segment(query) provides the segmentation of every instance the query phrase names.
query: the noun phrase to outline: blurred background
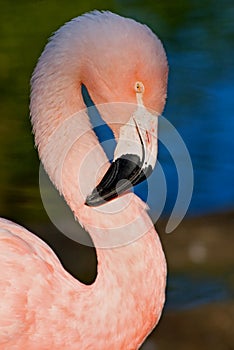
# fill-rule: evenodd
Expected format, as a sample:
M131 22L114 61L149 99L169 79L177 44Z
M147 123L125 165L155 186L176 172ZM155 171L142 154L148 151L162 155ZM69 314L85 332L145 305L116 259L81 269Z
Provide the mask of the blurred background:
M170 69L168 99L164 115L178 130L187 146L193 162L195 180L193 197L186 218L172 234L165 234L165 226L177 193L177 182L174 164L166 150L160 145L159 160L166 176L168 189L166 206L162 216L156 225L162 241L167 258L169 271L168 278L167 301L163 316L158 327L147 340L142 349L147 350L188 349L208 349L227 350L234 349L234 334L233 330L234 312L234 276L233 272L234 262L233 254L234 246L234 86L234 32L233 28L234 4L232 0L182 0L176 2L172 0L156 1L123 0L109 1L102 0L78 1L43 0L31 1L1 1L0 26L0 108L1 112L0 135L0 215L15 221L35 232L53 247L65 267L75 276L87 283L91 283L95 278L96 268L96 258L94 250L69 240L52 225L42 205L38 185L38 171L39 161L34 147L29 118L29 80L37 60L49 36L65 22L85 12L95 9L102 10L107 9L124 16L128 16L148 25L163 41L168 57Z

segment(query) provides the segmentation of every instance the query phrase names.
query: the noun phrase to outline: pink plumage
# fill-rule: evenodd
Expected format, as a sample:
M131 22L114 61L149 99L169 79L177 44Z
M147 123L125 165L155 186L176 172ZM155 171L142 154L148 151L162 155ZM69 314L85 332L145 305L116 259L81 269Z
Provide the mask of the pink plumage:
M146 212L146 205L132 193L127 193L103 205L107 210L97 210L84 204L86 197L97 184L97 179L94 175L99 168L98 179L102 178L109 165L107 158L94 133L90 128L89 119L85 111L77 113L85 109L81 91L81 83L85 84L95 104L117 102L124 102L136 105L136 92L133 85L139 81L144 83L144 106L161 113L165 103L167 83L167 62L164 50L160 41L147 27L136 22L108 12L95 12L73 19L57 31L48 43L37 64L31 81L32 87L30 109L36 145L45 168L54 184L62 194L81 224L89 233L96 247L98 264L98 273L95 282L89 286L82 284L65 271L52 250L38 238L20 226L4 219L0 219L0 289L1 293L0 316L0 350L95 349L137 350L158 321L164 304L166 277L166 263L159 239L153 225ZM104 108L102 115L118 139L120 132L120 125L127 123L130 117L128 109L119 106L118 112ZM114 240L125 235L129 240L129 244L114 246ZM95 151L89 160L85 161L87 155L95 147ZM110 243L109 248L101 249L106 241ZM115 210L116 206L124 206L125 210ZM77 173L81 185L77 186Z

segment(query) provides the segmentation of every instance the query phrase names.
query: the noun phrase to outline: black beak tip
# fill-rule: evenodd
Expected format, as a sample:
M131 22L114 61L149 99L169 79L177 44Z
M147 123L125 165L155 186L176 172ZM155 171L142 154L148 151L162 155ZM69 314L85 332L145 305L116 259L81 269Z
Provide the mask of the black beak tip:
M92 206L92 199L90 198L91 196L90 195L88 196L87 197L84 204L87 206Z
M96 198L93 194L93 193L89 195L86 197L85 205L93 207L91 206L95 206Z
M105 203L105 200L101 197L96 188L92 191L92 193L86 197L85 205L92 207L98 206Z
M124 192L125 192L133 186L143 181L150 175L153 167L149 166L143 170L142 165L138 156L129 154L121 157L112 163L108 170L101 181L91 194L86 197L85 205L92 207L96 207L106 203L111 200L117 197Z

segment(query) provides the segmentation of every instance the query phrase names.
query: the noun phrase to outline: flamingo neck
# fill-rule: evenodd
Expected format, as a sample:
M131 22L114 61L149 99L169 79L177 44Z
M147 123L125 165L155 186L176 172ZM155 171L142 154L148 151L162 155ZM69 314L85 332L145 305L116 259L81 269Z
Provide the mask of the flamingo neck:
M147 214L145 205L134 194L127 194L107 204L101 208L94 209L84 205L86 197L106 171L109 163L91 127L81 95L81 63L76 62L77 53L70 51L67 57L68 62L61 56L61 61L50 59L50 55L55 54L51 49L51 43L44 52L32 77L31 113L36 142L40 156L52 181L63 196L73 212L75 216L91 236L97 251L98 267L98 273L95 283L89 287L77 283L71 295L71 304L77 304L77 314L86 314L87 308L96 310L93 316L95 325L102 324L102 330L109 329L109 314L113 315L114 323L112 329L114 342L120 319L127 319L132 327L131 333L126 328L126 339L130 337L139 344L156 323L160 315L164 301L165 281L166 270L164 257L159 239ZM83 299L77 302L76 290L88 292L83 304ZM120 304L123 315L119 318ZM69 67L68 75L64 67ZM102 312L97 311L102 304Z
M127 344L131 344L133 349L137 349L143 341L145 337L157 323L160 317L164 302L166 278L166 264L160 241L152 223L145 210L145 205L134 194L127 194L131 199L131 204L121 213L113 214L109 217L99 212L92 212L92 218L88 207L79 210L79 218L95 243L98 263L98 272L95 282L85 290L89 293L89 308L97 311L92 314L92 322L97 325L101 325L99 330L105 339L105 332L108 328L108 347L115 349L125 349L124 338ZM100 338L98 338L98 345L104 350L105 346L101 347ZM127 200L123 197L116 200L123 201ZM120 333L122 338L118 339Z

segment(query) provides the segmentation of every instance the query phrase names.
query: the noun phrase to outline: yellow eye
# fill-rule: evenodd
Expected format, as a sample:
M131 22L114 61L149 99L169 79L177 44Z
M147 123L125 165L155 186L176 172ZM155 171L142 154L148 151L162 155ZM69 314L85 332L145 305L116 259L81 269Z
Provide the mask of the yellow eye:
M135 89L136 93L143 93L144 91L144 87L143 83L138 81L138 82L135 83Z

